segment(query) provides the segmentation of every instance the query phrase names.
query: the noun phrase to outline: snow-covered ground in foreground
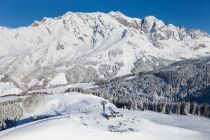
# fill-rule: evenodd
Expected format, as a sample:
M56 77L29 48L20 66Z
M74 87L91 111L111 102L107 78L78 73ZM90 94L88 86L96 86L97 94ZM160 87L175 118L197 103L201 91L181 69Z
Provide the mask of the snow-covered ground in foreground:
M57 117L30 123L16 128L9 129L5 131L0 132L0 140L35 140L39 139L52 140L63 139L61 140L78 139L76 140L85 139L97 140L99 139L103 140L107 139L136 140L138 139L145 140L210 140L210 120L205 118L193 116L168 115L147 111L133 111L122 109L119 111L123 113L123 118L117 118L108 120L101 115L102 111L102 107L99 103L104 100L104 99L90 95L86 95L78 93L68 93L64 94L51 95L46 96L42 102L32 114L24 114L27 115L31 115L52 114L59 113L63 115ZM112 104L108 103L106 107L110 106L114 107ZM119 133L124 132L126 133Z
M147 120L141 120L139 123L140 132L134 133L115 133L104 131L86 126L82 125L79 119L63 118L65 119L58 119L47 121L33 125L22 128L12 132L8 135L1 138L3 140L36 140L42 138L40 139L50 140L63 139L61 140L75 139L79 140L86 139L97 140L102 139L100 140L111 139L117 139L126 140L130 139L135 140L139 139L144 140L169 140L167 139L174 140L197 140L202 139L198 132L167 126L159 125L151 122Z

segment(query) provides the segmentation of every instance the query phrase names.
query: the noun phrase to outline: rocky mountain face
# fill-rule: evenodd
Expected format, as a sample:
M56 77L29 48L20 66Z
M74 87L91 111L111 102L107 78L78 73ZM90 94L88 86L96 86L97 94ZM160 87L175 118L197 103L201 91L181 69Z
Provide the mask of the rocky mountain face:
M10 29L5 27L0 27L0 78L2 83L11 82L20 89L24 90L34 88L42 88L64 84L68 84L82 82L89 82L98 81L102 79L108 79L132 73L146 72L159 69L175 62L186 59L198 58L209 55L210 49L210 36L206 33L199 30L189 30L179 26L175 26L171 24L165 26L164 22L152 16L149 16L142 19L128 17L119 12L101 13L75 13L69 12L62 16L55 18L44 18L40 21L35 21L31 26L14 29ZM162 88L166 88L164 86L171 77L167 77L170 72L164 74L160 72L153 75L144 75L149 78L144 78L138 82L144 81L148 79L148 86L152 84L158 85ZM168 94L168 93L156 91L159 94ZM176 88L177 84L170 84ZM189 70L191 70L191 66L189 63ZM185 89L184 85L183 87L178 90ZM185 85L187 81L182 81ZM185 67L186 73L188 69Z

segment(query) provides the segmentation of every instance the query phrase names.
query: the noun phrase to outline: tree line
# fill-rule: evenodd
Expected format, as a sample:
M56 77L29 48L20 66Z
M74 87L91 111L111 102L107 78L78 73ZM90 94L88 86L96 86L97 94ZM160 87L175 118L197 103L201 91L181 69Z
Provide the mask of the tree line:
M182 101L178 102L160 101L151 101L146 97L142 97L138 95L125 95L127 94L122 95L117 93L113 94L111 94L103 92L98 92L97 90L93 89L72 88L70 88L65 91L66 92L77 92L87 94L91 94L106 99L110 102L114 104L118 107L121 108L125 108L131 110L143 110L141 111L149 110L162 113L169 114L177 114L186 115L190 114L195 115L207 117L210 117L210 105L206 103L202 104L201 104L194 102L188 102Z

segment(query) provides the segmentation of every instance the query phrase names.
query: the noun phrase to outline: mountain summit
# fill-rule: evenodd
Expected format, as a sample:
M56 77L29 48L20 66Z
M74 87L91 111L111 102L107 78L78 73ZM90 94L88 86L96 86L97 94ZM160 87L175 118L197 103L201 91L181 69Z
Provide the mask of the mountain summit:
M69 12L60 17L52 18L44 18L40 21L36 21L27 27L22 27L15 29L11 29L4 27L0 27L0 74L1 82L12 82L18 87L23 89L54 86L62 84L82 82L89 82L121 76L127 74L153 70L183 59L196 58L210 55L210 36L206 33L199 30L189 30L179 26L178 27L171 24L167 25L162 21L152 16L148 16L142 19L136 18L130 18L119 12L101 13L102 12L90 13L77 13Z

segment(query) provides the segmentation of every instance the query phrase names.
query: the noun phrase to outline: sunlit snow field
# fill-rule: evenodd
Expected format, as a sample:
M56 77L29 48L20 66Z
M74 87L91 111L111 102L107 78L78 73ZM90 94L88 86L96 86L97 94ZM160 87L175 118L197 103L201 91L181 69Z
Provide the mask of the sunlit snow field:
M89 139L94 140L103 139L101 140L110 139L118 139L125 140L130 139L135 140L139 139L144 140L191 140L210 140L210 120L206 118L191 115L187 116L175 115L169 115L147 111L132 111L124 109L119 109L123 114L123 118L116 118L108 120L101 115L102 111L102 107L100 102L105 99L100 98L90 95L86 95L78 93L66 93L68 94L51 95L46 97L44 100L32 115L53 114L58 111L61 115L56 117L37 121L0 132L0 140L24 140L51 139L49 140L60 139L64 140L75 139L79 140L82 139ZM112 104L108 103L107 107L108 106L113 106Z

